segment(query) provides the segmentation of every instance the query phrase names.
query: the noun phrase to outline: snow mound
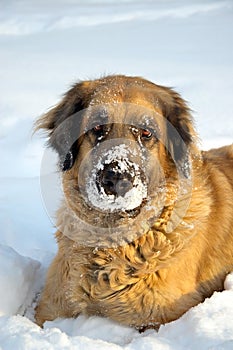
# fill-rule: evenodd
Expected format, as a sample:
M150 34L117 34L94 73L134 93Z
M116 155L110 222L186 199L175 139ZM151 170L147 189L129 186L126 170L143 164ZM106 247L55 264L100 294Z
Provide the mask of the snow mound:
M28 319L19 315L15 316L4 316L0 317L0 343L1 349L16 350L38 350L65 349L106 350L104 349L118 350L122 349L129 350L141 350L145 349L150 350L197 350L232 350L233 346L233 325L232 321L233 309L233 273L226 278L227 291L213 293L213 296L197 306L192 308L179 319L175 321L160 327L158 332L151 329L141 334L133 328L121 325L108 319L95 316L89 317L81 315L76 319L58 319L51 322L46 322L43 330L38 326ZM12 286L17 287L17 282L12 276ZM10 255L15 256L15 254L10 251Z
M226 279L226 284L228 285L229 289L222 292L215 292L211 298L207 298L204 302L191 309L182 317L176 321L161 327L159 333L161 337L169 338L169 339L183 346L179 348L206 350L207 349L233 349L233 324L232 320L233 310L233 274L229 274Z
M233 273L229 274L226 278L224 285L225 290L232 290L233 292Z
M33 288L35 281L36 272L39 268L40 264L34 260L30 258L24 257L20 255L15 251L11 248L0 244L0 286L2 287L0 290L0 316L7 315L13 315L19 313L24 313L26 307L30 305L35 295Z

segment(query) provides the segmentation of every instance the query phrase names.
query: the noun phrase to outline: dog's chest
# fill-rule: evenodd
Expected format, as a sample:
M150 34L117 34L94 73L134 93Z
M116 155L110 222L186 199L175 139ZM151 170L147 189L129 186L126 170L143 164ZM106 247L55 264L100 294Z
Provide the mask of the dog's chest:
M155 318L154 312L155 306L158 302L154 288L157 282L157 278L155 272L145 277L135 275L135 271L127 260L117 258L99 253L101 254L93 255L86 255L85 261L79 262L75 269L76 279L71 270L69 291L67 293L68 298L74 310L74 314L82 313L110 317L118 322L130 324L134 326L154 322ZM79 272L78 276L77 280L77 272Z

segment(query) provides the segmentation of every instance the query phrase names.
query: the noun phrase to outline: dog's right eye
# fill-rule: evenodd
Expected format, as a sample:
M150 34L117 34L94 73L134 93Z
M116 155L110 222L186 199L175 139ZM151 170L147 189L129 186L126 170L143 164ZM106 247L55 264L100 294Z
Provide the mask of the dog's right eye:
M93 129L94 132L97 133L101 132L103 130L103 126L101 125L96 125Z
M106 133L106 131L104 125L97 125L93 127L92 130L93 132L98 138L105 135Z

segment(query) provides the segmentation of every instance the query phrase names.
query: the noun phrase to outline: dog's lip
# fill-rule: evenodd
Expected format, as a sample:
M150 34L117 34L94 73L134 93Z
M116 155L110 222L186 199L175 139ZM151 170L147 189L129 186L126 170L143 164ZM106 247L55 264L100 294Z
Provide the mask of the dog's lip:
M141 204L140 206L134 209L128 210L127 210L124 212L122 213L126 213L127 217L131 218L135 218L140 214L141 208ZM124 215L121 216L124 217Z
M117 209L113 211L109 210L109 211L104 210L104 211L99 208L97 208L89 203L87 203L85 198L83 198L83 200L85 203L89 210L93 211L93 210L97 211L97 215L99 213L105 214L107 216L112 217L110 216L114 217L118 214L119 218L126 218L124 217L132 218L132 219L137 217L140 213L143 206L144 207L148 202L147 198L145 198L143 199L141 204L135 208L127 210L123 209Z

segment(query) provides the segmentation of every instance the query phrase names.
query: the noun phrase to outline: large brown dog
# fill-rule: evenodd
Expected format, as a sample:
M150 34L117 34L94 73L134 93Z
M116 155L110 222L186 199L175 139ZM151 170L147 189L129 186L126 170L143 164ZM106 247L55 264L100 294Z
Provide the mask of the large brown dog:
M106 316L124 324L140 328L155 327L178 318L191 307L201 302L215 291L222 291L225 277L233 268L233 145L205 152L199 151L190 111L182 98L172 89L156 85L139 77L109 76L98 80L79 82L67 92L61 102L38 121L37 127L49 130L49 145L59 153L65 199L57 215L57 238L59 250L49 269L45 287L35 315L37 323L41 325L47 320L52 320L58 317L75 317L81 313Z

